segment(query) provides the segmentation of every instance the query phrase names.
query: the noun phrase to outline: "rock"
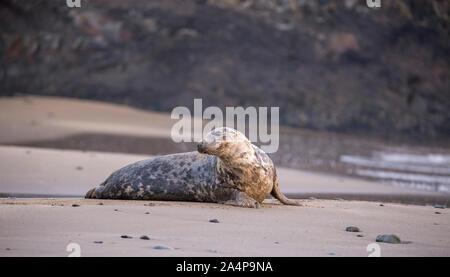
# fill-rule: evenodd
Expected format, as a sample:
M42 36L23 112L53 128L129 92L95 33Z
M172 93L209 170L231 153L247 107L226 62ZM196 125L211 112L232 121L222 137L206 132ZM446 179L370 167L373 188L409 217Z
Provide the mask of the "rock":
M5 250L10 251L12 249L8 248L5 248Z
M435 214L442 214L439 212L435 212Z
M447 208L443 205L440 205L436 204L435 203L434 208L443 209Z
M145 240L150 240L150 238L146 235L142 235L141 237L140 235L140 239Z
M219 220L217 219L210 219L209 222L214 223L219 223Z
M185 37L194 38L198 37L199 35L198 31L197 31L193 29L185 28L180 28L176 33L175 37L176 39Z
M358 227L354 226L348 226L350 227L346 227L346 231L349 232L360 232L360 229Z
M72 207L80 207L80 205L78 204L72 204Z
M163 250L174 250L174 248L167 246L161 245L157 245L153 247L154 249Z
M118 209L114 209L114 211L118 211Z
M103 205L103 203L101 202L99 203L97 204L99 205Z
M378 205L383 207L384 205L385 204L380 204Z
M363 235L359 234L358 233L357 237L365 237Z
M376 238L376 242L380 242L389 243L397 244L401 243L401 241L399 237L393 234L384 234L382 235L378 235Z
M133 237L126 235L121 235L121 238L127 239L131 239Z
M145 214L151 214L149 212L145 212Z
M93 242L97 244L102 244L103 242L104 241L97 240Z

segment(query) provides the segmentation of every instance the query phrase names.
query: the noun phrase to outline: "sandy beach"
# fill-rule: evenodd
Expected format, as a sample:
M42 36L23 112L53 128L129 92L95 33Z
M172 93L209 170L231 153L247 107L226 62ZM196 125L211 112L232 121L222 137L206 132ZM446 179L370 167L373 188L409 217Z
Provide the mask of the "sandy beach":
M364 257L370 254L366 249L367 245L374 242L377 235L394 233L406 243L398 244L379 243L381 256L450 256L450 214L445 210L429 207L386 204L382 206L373 202L319 200L308 200L305 207L290 207L281 205L274 200L266 200L260 209L230 207L216 204L199 203L63 199L9 199L0 201L1 228L0 233L0 256L67 256L66 246L70 243L80 244L81 256L353 256ZM347 226L357 226L362 232L345 232ZM151 240L141 240L140 235L147 235ZM210 219L217 219L220 223L210 223ZM121 238L122 234L133 237L128 239ZM156 245L170 249L154 249ZM80 207L71 207L78 203Z
M446 207L450 196L438 192L398 187L339 175L278 167L281 192L292 198L304 199L305 207L284 206L274 199L266 199L260 209L246 209L208 203L104 200L81 199L87 190L100 183L113 171L132 162L148 158L149 155L73 149L64 149L24 146L22 142L55 139L87 133L97 133L105 136L121 134L167 139L170 133L170 118L165 114L144 112L120 106L87 101L40 97L0 98L0 196L0 256L67 256L66 246L70 243L80 244L82 256L368 256L366 248L379 234L396 234L405 243L397 244L379 243L382 256L450 256L450 215L447 209L434 208L435 203ZM362 230L358 233L344 231L349 226L356 226ZM151 240L141 240L140 235L147 235ZM210 223L210 219L217 219L220 223ZM408 205L399 203L420 203L420 205ZM169 249L154 249L161 245ZM133 238L124 239L123 234Z

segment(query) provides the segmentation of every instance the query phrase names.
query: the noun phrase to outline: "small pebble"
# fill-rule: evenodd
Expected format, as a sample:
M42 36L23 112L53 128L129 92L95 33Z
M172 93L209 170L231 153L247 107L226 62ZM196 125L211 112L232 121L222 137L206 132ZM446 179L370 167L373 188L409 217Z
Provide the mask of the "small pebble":
M5 250L10 251L12 249L8 248L5 248Z
M365 237L363 235L359 234L358 233L357 237Z
M217 250L213 249L208 249L207 251L211 253L217 253Z
M384 206L384 204L379 204L379 206Z
M83 170L83 167L81 166L77 166L76 169L79 170Z
M330 255L336 255L336 253L332 252L330 252L326 254Z
M399 237L393 234L385 234L381 235L378 235L376 238L376 242L392 243L395 244L401 243L401 241Z
M434 204L434 208L443 209L445 209L445 206L444 205L440 205L436 204L435 206Z
M118 211L118 209L114 209L114 211Z
M277 241L275 242L273 243L275 244L279 244L279 242Z
M150 238L146 235L142 235L141 237L140 235L140 239L145 240L150 240Z
M148 212L144 213L147 214L151 214Z
M442 214L439 212L435 212L435 214Z
M97 204L99 205L103 205L103 203L101 202L99 203Z
M121 238L130 239L133 237L126 235L121 235Z
M346 227L346 231L349 232L360 232L360 229L358 227L354 226L348 226L350 227Z
M103 243L103 241L97 240L95 241L94 242L94 243L101 244Z
M175 250L171 247L162 245L157 245L153 247L154 249L163 250Z
M219 223L219 220L217 219L210 219L209 222L214 223Z
M72 204L72 207L80 207L80 205L78 204Z

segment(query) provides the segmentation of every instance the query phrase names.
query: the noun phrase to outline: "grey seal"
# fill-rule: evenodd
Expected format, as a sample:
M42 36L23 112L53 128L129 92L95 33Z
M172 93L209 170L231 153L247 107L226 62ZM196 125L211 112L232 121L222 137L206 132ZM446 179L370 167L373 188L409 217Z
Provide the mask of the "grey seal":
M275 166L267 154L248 140L241 132L227 127L222 127L210 131L197 146L198 151L154 157L128 165L114 172L102 184L86 192L86 198L109 199L160 200L208 202L219 203L236 206L258 208L263 201L270 194L284 204L301 206L302 204L287 198L280 192Z

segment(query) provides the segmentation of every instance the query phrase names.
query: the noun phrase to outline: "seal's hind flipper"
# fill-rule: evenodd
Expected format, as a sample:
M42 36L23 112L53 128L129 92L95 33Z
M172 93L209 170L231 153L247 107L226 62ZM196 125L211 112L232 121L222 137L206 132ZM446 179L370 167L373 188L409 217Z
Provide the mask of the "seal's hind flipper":
M282 203L286 205L300 206L304 206L305 205L301 203L294 200L289 199L282 194L279 189L278 183L278 179L276 173L274 176L274 181L273 188L271 194L271 195L277 199Z
M90 189L85 195L86 200L87 199L91 198L95 198L95 194L94 191L95 193L95 188L92 188L94 189Z

